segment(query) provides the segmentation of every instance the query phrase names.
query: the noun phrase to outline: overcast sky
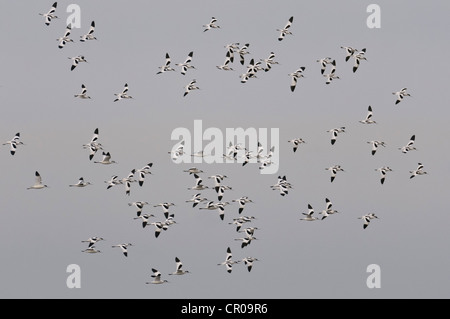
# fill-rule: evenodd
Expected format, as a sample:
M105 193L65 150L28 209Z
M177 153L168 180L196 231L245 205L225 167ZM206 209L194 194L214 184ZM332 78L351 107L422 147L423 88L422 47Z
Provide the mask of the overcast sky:
M81 9L81 29L73 28L70 37L75 40L59 50L57 40L65 32L68 1L58 1L55 20L47 27L39 14L48 11L53 1L1 1L0 6L0 35L2 39L0 83L2 121L0 137L3 144L20 131L23 144L12 157L6 145L1 150L0 216L2 251L0 298L403 298L449 298L448 211L444 202L448 194L448 115L448 41L439 36L449 30L449 1L376 1L381 9L381 29L368 29L366 22L368 1L281 1L157 1L76 1ZM168 153L177 142L171 140L171 131L182 126L194 133L194 120L202 120L203 130L215 126L225 134L226 128L279 128L279 171L275 174L260 174L257 164L174 164ZM247 195L252 201L241 214L258 218L247 225L257 227L256 240L243 249L235 238L242 237L229 222L239 216L237 203L226 206L223 222L216 211L200 210L184 202L193 196L194 177L182 171L194 165L203 170L204 185L214 186L208 175L227 174L224 184L233 187L223 195L226 202ZM224 62L227 43L250 43L245 61L265 59L273 51L278 65L243 84L238 77L246 70L237 57L229 72L215 68ZM143 212L157 215L151 221L165 220L159 202L173 202L176 223L155 239L153 225L143 229L134 208L127 205L133 201L149 201ZM114 175L122 177L152 161L152 171L141 188L134 182L128 197L122 184L107 190L104 182ZM118 164L106 166L93 163L82 145L89 142L96 127L99 131L99 141ZM310 203L317 214L325 208L325 198L329 198L339 213L315 222L300 221ZM234 265L231 275L219 264L224 259L229 246L235 260L250 256L259 258L249 273L242 264ZM335 58L337 79L327 86L316 60L325 57ZM346 62L343 46L368 49L357 73L352 73L353 60ZM75 263L81 268L81 288L68 289L66 267ZM369 289L366 283L370 263L381 267L381 288ZM282 174L294 186L284 198L270 188ZM80 241L96 235L106 239L95 246L103 253L89 254L81 252L88 246ZM307 67L294 92L289 91L289 74L302 66ZM147 285L153 267L171 282L164 285ZM191 69L184 76L174 64L184 61L190 51L194 52ZM156 75L168 52L177 71ZM175 257L179 257L190 274L183 276L167 276L175 270ZM282 28L293 15L292 34L279 41L277 28ZM27 190L34 182L34 171L39 171L48 189ZM395 105L394 91L407 87L412 96ZM330 173L324 169L339 163L345 170L330 184ZM79 42L93 20L97 41ZM417 150L404 154L398 150L415 134ZM327 129L347 127L332 147ZM367 141L382 140L387 144L372 157ZM70 57L83 54L88 60L70 72ZM127 82L132 99L112 102ZM371 212L380 217L363 230L361 216ZM392 167L383 186L375 169L382 166ZM200 89L183 96L184 86L195 78ZM111 245L132 242L127 258ZM69 188L80 176L94 184L84 188ZM375 125L360 124L371 104ZM214 16L221 28L203 32L203 26ZM288 140L299 137L307 141L294 153ZM408 178L419 162L429 174ZM92 100L75 99L84 83ZM209 188L200 193L217 202L217 194Z

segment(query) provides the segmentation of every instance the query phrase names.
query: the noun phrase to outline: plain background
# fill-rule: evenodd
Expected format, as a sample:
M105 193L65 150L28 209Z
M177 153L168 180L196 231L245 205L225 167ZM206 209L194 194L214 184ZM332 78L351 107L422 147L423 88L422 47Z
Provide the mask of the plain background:
M0 5L1 58L0 87L2 121L0 136L5 142L20 132L24 143L12 157L6 145L1 153L0 214L2 253L0 277L0 298L419 298L449 298L448 215L446 201L448 194L448 79L448 1L376 1L381 9L381 29L369 29L366 24L368 1L225 1L79 1L82 28L71 30L73 42L58 50L56 39L65 32L68 1L58 1L57 18L47 27L38 13L47 12L53 1L2 1ZM207 176L219 173L229 176L223 183L234 188L223 196L226 202L247 195L255 202L246 206L242 215L254 215L257 240L243 249L235 238L242 237L229 222L238 217L237 204L227 205L223 222L216 212L196 209L184 201L192 197L193 177L182 171L194 165L173 163L167 153L176 142L169 138L177 126L193 130L194 119L203 119L203 128L280 128L280 168L277 175L260 175L257 165L195 164L204 171L204 184L213 185ZM224 62L226 43L250 43L246 61L264 59L273 51L280 64L242 85L238 76L246 69L235 60L230 73L215 68ZM143 229L129 201L175 202L171 209L178 223L155 239L153 226ZM155 163L142 188L133 183L130 197L126 197L123 185L107 190L104 182L114 175L124 177L134 168L140 168L150 162ZM82 145L89 142L95 128L99 128L99 140L119 164L107 166L92 163ZM174 64L183 61L192 50L195 68L184 76L178 71L155 75L168 52ZM250 256L260 259L249 273L242 264L235 265L231 274L216 264L223 261L229 246L235 260ZM340 213L318 222L300 221L310 203L318 214L324 208L326 197ZM366 59L355 74L340 46L367 47ZM336 59L338 79L327 85L316 60L328 56ZM69 289L66 285L68 264L81 266L81 289ZM381 289L369 289L366 284L368 264L381 266ZM285 198L268 187L276 183L278 175L285 175L294 187ZM103 253L85 255L82 240L98 235L106 239L95 246ZM295 92L290 92L288 74L305 65L305 78L300 79ZM153 267L171 282L164 285L147 285ZM98 41L78 42L94 19ZM283 27L293 15L292 34L279 43L277 28ZM168 276L175 268L175 256L179 257L190 274L183 276ZM415 133L417 150L404 155L398 150ZM49 189L28 190L38 170ZM364 230L359 216L372 212L381 217ZM333 147L327 130L343 126L347 128ZM126 82L134 99L112 102ZM383 140L388 145L372 157L368 140ZM333 184L325 168L339 163L346 171L338 174ZM372 106L377 125L364 125L358 122L366 116L368 104ZM406 86L412 95L396 106L394 92ZM69 56L84 55L88 61L71 72ZM200 89L183 98L184 86L195 78ZM385 165L392 167L383 186L375 169ZM94 185L80 189L67 187L82 176ZM127 259L111 245L132 242ZM301 136L306 142L294 154L288 140ZM221 28L204 32L202 26L215 16ZM429 175L408 178L420 161ZM84 83L92 100L74 99ZM161 207L146 206L143 213L152 213L163 220ZM201 195L216 201L216 193L206 189Z

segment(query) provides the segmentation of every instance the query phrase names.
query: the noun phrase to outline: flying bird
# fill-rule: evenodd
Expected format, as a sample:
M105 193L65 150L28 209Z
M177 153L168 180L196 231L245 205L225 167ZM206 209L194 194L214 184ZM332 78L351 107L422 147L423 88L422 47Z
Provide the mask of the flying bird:
M293 145L293 152L295 153L298 148L299 145L305 143L307 143L301 138L294 138L296 139L289 140L287 141Z
M294 72L287 74L291 77L290 88L293 93L295 89L297 84L298 79L304 77L303 72L305 69L305 67L301 67Z
M412 135L408 143L406 145L399 148L398 149L402 151L402 153L406 154L407 153L412 150L418 150L413 146L415 142L415 135Z
M69 57L67 58L72 60L71 71L72 71L77 67L80 62L86 62L87 64L87 61L84 56L80 55L79 56L73 57Z
M363 124L376 124L376 121L372 120L373 113L372 108L369 104L368 109L368 111L365 119L363 120L358 121Z
M39 13L39 15L43 16L45 19L45 25L49 26L51 22L52 19L56 19L58 18L55 14L55 13L57 6L57 2L54 2L52 6L48 12L44 13Z
M90 27L88 31L89 32L79 37L81 42L85 42L91 40L97 40L97 39L93 34L95 30L95 21L92 21Z
M326 131L330 133L331 133L331 144L334 145L337 139L338 135L338 133L344 133L345 131L345 127L342 127L338 128L334 128Z
M410 94L406 92L407 90L407 88L402 88L401 90L396 92L392 92L393 95L396 95L397 98L395 102L396 105L402 101L406 96L411 96Z
M161 272L154 268L152 268L153 274L150 276L155 279L152 280L154 281L148 282L145 283L147 284L161 284L168 283L168 281L166 280L161 280Z
M75 94L74 97L82 99L91 99L91 97L87 95L87 89L85 85L83 83L81 86L82 89L80 93L79 94Z
M414 178L415 176L428 174L427 172L423 170L424 167L422 163L418 163L418 167L414 170L409 172L413 175L410 176L410 179Z
M379 146L383 146L384 147L386 146L385 142L381 141L373 140L375 141L370 141L366 142L372 145L371 152L372 155L376 155L375 154Z
M83 177L80 177L77 183L75 184L70 184L69 187L85 187L89 185L91 185L91 183L89 182L85 182Z
M105 240L101 237L94 236L92 237L91 237L86 240L82 240L81 242L85 242L88 243L88 248L95 246L93 245L100 241Z
M205 28L203 32L205 32L209 30L214 29L220 28L220 26L216 24L217 20L215 17L212 17L209 23L202 26Z
M189 84L185 86L185 91L183 96L185 96L189 93L194 90L201 89L197 86L196 85L196 81L194 78Z
M20 132L19 132L15 134L15 135L12 140L7 141L1 145L10 145L10 153L11 155L15 155L16 150L19 145L24 145L23 142L20 141Z
M101 161L94 161L94 163L97 163L105 165L114 164L118 163L114 161L111 161L111 156L110 152L102 152L103 158Z
M321 74L323 75L325 71L328 64L331 64L333 69L336 67L336 61L333 59L329 57L325 57L315 61L319 63L320 63L321 67Z
M233 260L232 259L232 253L230 247L228 247L226 256L225 261L222 262L217 265L225 265L226 267L227 272L230 273L232 272L232 265L235 264L240 263L240 260L235 261Z
M291 33L290 28L292 24L293 20L293 16L291 16L288 21L286 25L281 29L278 29L276 30L280 32L278 39L278 41L282 41L285 37L285 36L289 34L292 35L292 31Z
M42 179L41 176L37 170L35 173L35 184L27 188L28 189L40 189L47 188L48 186L42 183Z
M113 247L117 247L121 248L122 252L126 258L128 256L128 252L127 248L130 246L134 246L130 243L126 243L124 244L119 244L111 246Z
M124 87L121 93L115 93L116 99L113 101L116 102L123 99L133 99L133 97L129 95L128 94L128 89L129 91L128 85L129 84L125 83Z
M188 55L184 62L182 63L178 63L175 65L181 67L181 74L184 75L186 74L188 69L196 69L193 65L189 64L192 62L193 55L193 51L190 51Z
M326 168L325 169L325 170L329 170L331 173L331 182L333 182L336 176L337 172L341 171L345 171L344 170L340 165L334 165L334 166Z
M170 66L171 62L171 59L168 53L166 53L165 59L166 57L165 63L164 65L159 67L160 71L157 72L157 74L159 74L170 71L175 71L175 69Z
M59 41L58 48L62 49L68 42L74 42L69 36L71 32L71 24L67 25L65 32L63 36L55 40Z
M183 275L189 273L189 271L187 270L182 269L182 265L183 265L181 261L178 257L175 257L176 269L173 273L169 273L169 275Z
M375 170L375 171L379 171L380 173L380 183L383 184L384 184L386 176L387 171L388 172L393 170L387 166L384 166L376 169Z

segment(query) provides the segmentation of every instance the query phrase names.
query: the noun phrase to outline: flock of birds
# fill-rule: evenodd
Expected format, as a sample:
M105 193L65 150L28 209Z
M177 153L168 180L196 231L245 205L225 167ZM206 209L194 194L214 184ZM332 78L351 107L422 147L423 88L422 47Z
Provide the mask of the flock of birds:
M241 242L241 250L257 239L254 235L258 227L243 227L257 218L253 216L242 216L243 211L252 200L245 195L228 201L222 201L233 188L222 183L228 177L219 173L206 177L213 181L214 185L205 185L202 177L203 171L195 167L182 171L194 177L194 185L186 189L197 191L191 198L184 201L192 204L192 208L218 212L221 221L225 221L225 207L236 203L238 217L227 224L236 226L236 232L244 235L233 240ZM128 206L136 208L135 220L140 220L143 229L153 225L155 239L176 223L175 216L170 210L174 203L164 202L152 206L161 207L165 218L152 222L156 215L144 212L145 207L151 205L146 201L128 202ZM121 178L115 174L106 182L106 189L110 189L122 184L128 197L131 192L132 183L137 183L139 187L143 187L146 176L152 174L153 163L148 163L139 169L131 169L128 175ZM251 152L241 145L229 143L225 158L237 160L240 155L245 159L241 165L246 165L253 158L257 158L261 169L271 164L274 147L266 155L260 143L255 154ZM90 141L81 146L89 151L88 159L96 164L105 165L118 164L99 141L99 130L96 128ZM240 63L244 67L250 44L231 43L224 46L226 50L224 63L216 66L218 70L233 71L234 56L239 56ZM242 83L257 77L257 71L269 72L273 66L279 64L275 59L275 53L271 51L268 57L257 61L253 58L247 64L246 71L239 76ZM316 217L313 207L308 203L308 212L302 212L303 217L299 220L308 221L322 221L329 216L337 213L329 198L325 198L325 209L319 212L320 217ZM320 65L320 72L326 79L327 85L339 77L336 73L336 59L327 57L316 60ZM366 47L360 50L347 46L341 46L345 53L344 58L346 62L353 58L353 74L357 71L362 61L366 61ZM244 263L249 273L258 258L250 256L233 261L230 247L227 247L225 261L217 264L226 266L227 273L231 273L233 264ZM279 176L276 184L269 186L273 190L277 190L281 196L286 196L293 187L287 180L286 176ZM192 63L194 55L192 50L183 62L175 63L183 76L196 67ZM102 252L95 247L98 242L105 240L101 237L94 236L81 242L89 244L83 252L93 254ZM21 140L21 133L16 133L12 139L2 144L9 145L11 155L15 155L19 146L25 145ZM294 92L299 79L304 77L305 67L301 66L289 75L291 79L290 90ZM292 35L292 26L294 19L292 15L283 28L278 29L278 41L283 41L288 35ZM67 44L75 42L70 37L72 29L68 24L63 35L57 39L59 49L63 49ZM42 13L45 25L49 26L53 20L59 18L55 15L57 8L56 1L47 13ZM94 35L96 22L92 21L88 32L80 36L80 43L97 39ZM162 284L168 282L156 268L152 268L152 280L146 284ZM335 145L340 134L347 132L343 126L327 130L331 135L331 145ZM165 53L165 62L159 69L157 75L176 70L171 65L170 55ZM44 184L40 173L36 171L34 184L27 188L36 190L48 188L48 185ZM121 92L115 94L114 102L134 98L128 94L128 85L126 82ZM415 150L415 135L412 135L407 144L398 148L403 154ZM369 105L366 117L358 122L366 125L377 124L373 119L373 109ZM183 269L181 260L175 256L176 270L168 275L184 275L190 272ZM374 140L366 142L371 145L371 154L375 155L380 147L386 147L386 142ZM404 98L410 96L406 88L391 93L396 96L395 104L402 102ZM325 169L331 172L330 182L334 181L338 172L345 172L341 165L334 165ZM293 152L296 153L301 144L307 143L304 139L298 137L287 141L292 145ZM183 140L176 150L169 152L171 158L175 159L185 154ZM422 163L418 163L418 167L410 172L410 178L427 174ZM134 245L131 243L112 244L112 248L120 248L124 256L128 257L128 249ZM389 166L374 169L379 172L381 185L385 183L386 173L393 171ZM83 54L75 57L69 57L72 61L71 72L82 62L87 62ZM373 212L358 218L363 220L363 230L367 227L372 219L379 219ZM93 184L80 176L77 182L67 186L81 188L86 187ZM209 23L203 25L205 32L220 28L214 16ZM80 93L73 95L76 99L92 99L87 93L86 85L82 84ZM184 96L199 88L194 78L185 87ZM212 190L214 199L203 197L201 191ZM103 152L101 160L93 160L99 151ZM208 156L201 151L190 156ZM198 207L200 203L205 203L203 207Z

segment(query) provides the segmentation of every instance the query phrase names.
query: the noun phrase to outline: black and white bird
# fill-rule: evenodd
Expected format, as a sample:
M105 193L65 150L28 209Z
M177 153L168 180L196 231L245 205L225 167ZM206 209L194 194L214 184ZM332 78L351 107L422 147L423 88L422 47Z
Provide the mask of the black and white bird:
M160 71L157 72L157 74L159 74L170 71L175 71L175 69L171 67L171 59L168 53L166 53L165 58L165 64L159 67Z
M227 250L226 257L224 261L218 264L219 265L225 265L226 267L227 272L230 273L232 272L232 268L233 264L237 264L241 262L240 260L232 260L232 253L230 247L228 247Z
M282 176L278 176L278 179L276 184L270 186L272 190L279 190L281 196L284 196L288 194L288 190L292 188L293 188L291 183L287 182L287 180L286 175Z
M351 47L341 46L341 49L344 49L346 53L345 59L346 63L358 50L354 48Z
M201 170L195 167L192 167L186 170L183 170L183 172L186 172L190 174L190 175L193 174L198 174L203 173L203 170Z
M332 209L332 205L333 205L331 201L327 198L325 198L326 205L325 209L318 213L321 214L322 214L322 216L321 221L330 215L337 213L339 211Z
M136 174L138 175L138 180L139 186L143 186L145 180L145 176L148 174L152 174L150 170L152 168L153 164L154 163L149 163L140 169L136 170Z
M368 213L370 214L366 214L360 217L358 217L358 219L362 219L364 221L363 225L363 229L365 229L367 228L369 224L372 219L378 219L378 217L373 213Z
M86 144L83 145L83 148L88 149L89 149L89 160L92 160L94 156L98 150L103 150L103 146L98 142L99 132L98 128L97 127L94 131L93 137L92 137L90 142Z
M190 93L191 91L200 89L196 84L196 80L194 79L190 81L185 87L185 91L183 95L183 97Z
M174 203L164 202L165 203L160 203L156 205L152 206L155 207L162 207L165 218L168 218L169 216L169 209L171 206L175 206L175 204Z
M156 217L152 214L144 214L140 215L140 213L138 216L133 218L134 220L141 219L142 221L142 227L145 228L148 224L149 218L154 217Z
M397 97L395 103L396 105L402 101L406 96L411 96L410 94L406 92L407 90L407 88L402 88L401 90L396 92L392 92L393 95L397 95L395 96Z
M384 184L387 172L393 171L392 170L391 168L387 166L384 166L376 169L374 170L380 172L380 180L381 184Z
M379 146L381 146L385 147L386 145L386 143L382 141L372 140L374 141L368 141L367 143L372 145L371 152L372 155L375 155L377 151Z
M161 272L154 268L152 268L153 275L152 273L151 278L152 276L153 280L149 282L146 282L146 284L161 284L168 283L168 281L166 280L162 280L161 277Z
M70 184L69 187L85 187L89 185L91 185L91 183L89 182L84 181L84 178L82 177L81 176L76 184Z
M192 190L203 190L209 188L209 187L202 184L203 183L203 179L197 174L194 173L195 183L196 184L192 187L187 189Z
M205 32L212 29L216 29L220 28L220 26L216 24L217 20L215 17L212 17L209 23L202 26L205 28L203 32Z
M238 53L240 57L240 61L241 65L244 65L245 61L245 55L250 54L250 51L249 53L248 49L250 45L248 42L241 47L237 49L237 53ZM233 62L232 60L231 62Z
M300 219L300 220L311 221L315 221L320 219L314 216L313 217L314 211L313 207L309 204L308 205L308 212L306 213L301 213L306 216Z
M325 71L328 64L331 64L333 69L336 67L336 61L330 57L325 57L315 61L319 63L320 63L321 67L321 74L323 75Z
M109 184L107 185L107 189L109 189L114 186L121 184L122 184L122 182L118 177L117 175L113 175L109 181L105 181L105 183Z
M287 141L293 145L293 152L295 153L298 148L299 145L305 143L307 143L301 138L294 138L296 139L289 140Z
M305 69L305 67L300 67L294 72L287 74L291 77L290 88L293 93L295 89L297 84L298 79L304 77L303 72Z
M82 252L94 254L95 253L100 253L102 252L95 247L96 246L91 246L84 250L82 250Z
M68 42L75 42L70 38L69 37L71 33L71 24L67 25L67 26L63 36L55 40L59 41L58 48L62 49Z
M112 245L113 249L115 247L121 248L121 250L124 256L127 257L128 257L128 247L130 246L134 246L130 243L124 243L122 244Z
M207 201L208 199L204 197L201 197L201 193L198 193L194 195L193 196L191 199L184 201L187 202L191 202L193 203L192 207L194 208L195 207L200 203L204 201Z
M48 12L44 13L39 13L39 15L43 16L45 19L45 25L49 26L51 22L52 19L56 19L58 18L55 14L57 7L57 2L54 2L52 6Z
M342 127L338 128L334 128L326 131L330 133L331 133L331 144L334 145L337 139L338 135L338 133L344 133L345 131L345 127Z
M241 214L244 209L246 204L249 203L253 203L253 201L246 196L243 196L237 199L233 199L232 202L235 202L239 204L239 206L238 213Z
M246 257L241 260L241 261L245 263L244 264L247 268L248 272L250 272L252 270L253 264L255 261L260 261L256 258L252 257Z
M345 171L344 170L340 165L336 165L326 168L325 169L325 170L329 170L331 172L331 176L330 178L331 182L333 182L336 176L337 172L341 171Z
M366 48L363 48L363 49L355 54L354 55L354 60L353 73L355 73L359 67L361 61L364 60L368 61L367 60L365 56Z
M149 205L150 204L146 201L134 201L136 202L132 202L128 203L129 206L133 206L137 208L137 214L138 218L140 216L145 205Z
M169 226L166 224L162 222L152 222L154 223L150 223L150 225L154 225L155 227L155 238L158 238L162 230L166 231L167 230Z
M187 270L184 270L182 267L183 265L181 261L178 257L175 257L176 269L174 272L168 274L171 275L183 275L189 273L191 273Z
M177 159L185 154L184 149L185 142L183 139L178 145L176 149L172 149L174 150L168 152L168 154L171 154L171 157L173 161L177 160Z
M422 163L418 163L418 167L414 170L409 172L413 175L410 176L410 179L414 178L415 176L428 174L427 172L423 170L424 166Z
M85 42L91 40L97 40L97 39L93 34L95 30L95 21L92 21L90 27L88 31L89 32L85 34L80 36L80 40L81 42Z
M282 41L285 37L287 34L292 35L292 33L290 30L293 20L293 16L291 16L285 26L281 29L277 29L280 33L278 37L278 41Z
M332 81L332 80L336 79L340 79L340 77L336 75L335 70L335 68L333 68L329 73L325 74L322 75L326 78L326 82L325 82L327 85L331 83Z
M70 57L67 58L72 60L71 71L72 71L77 67L79 63L84 62L88 63L87 62L87 61L83 55L78 55L80 56Z
M415 135L412 135L408 143L405 145L397 149L403 151L401 152L405 154L412 150L417 150L416 147L413 146L415 142Z
M272 65L279 64L279 62L274 60L275 56L275 54L274 52L270 52L269 56L265 59L260 59L261 62L264 62L265 66L264 71L267 72L272 68Z
M231 62L231 55L230 51L227 51L225 60L223 64L221 65L215 66L220 70L229 71L233 71L233 67L232 69L229 65Z
M365 119L363 120L358 121L363 124L376 124L376 121L372 120L373 113L372 108L369 104L368 109L368 111Z
M42 178L38 171L36 171L35 174L35 184L27 188L28 189L40 189L47 188L48 186L42 183Z
M91 99L91 97L87 95L87 89L85 85L83 83L81 86L82 89L80 93L79 94L75 94L74 97L82 99Z
M124 87L121 93L115 93L116 99L113 101L116 102L123 99L133 99L133 97L129 95L128 96L128 92L129 88L127 83L125 83Z
M11 140L7 141L1 145L10 145L10 153L11 155L15 155L17 148L19 145L23 145L25 144L21 141L20 140L20 132L19 132L15 134L15 135Z
M82 240L81 242L86 243L88 243L88 248L92 247L95 244L100 241L103 241L104 239L102 237L94 236L92 237L91 237L86 240Z
M181 74L184 75L187 73L188 69L197 69L191 64L193 57L193 51L190 51L188 55L184 62L180 63L177 63L176 66L179 66L181 69Z
M102 152L103 157L101 161L94 161L94 163L102 164L105 165L116 164L117 162L113 160L111 160L111 156L110 152Z

